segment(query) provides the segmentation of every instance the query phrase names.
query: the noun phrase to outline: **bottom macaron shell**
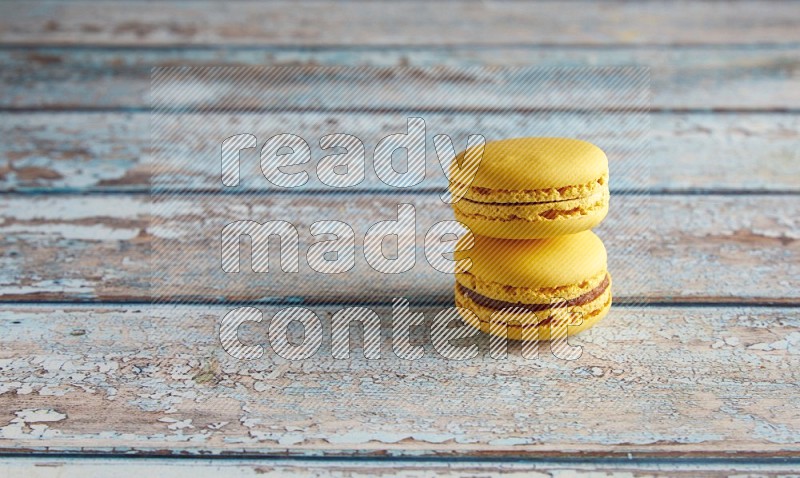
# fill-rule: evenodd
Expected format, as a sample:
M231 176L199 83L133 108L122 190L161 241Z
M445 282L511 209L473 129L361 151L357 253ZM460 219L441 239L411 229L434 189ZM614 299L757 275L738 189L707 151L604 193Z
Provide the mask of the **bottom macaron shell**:
M535 312L517 310L502 313L497 309L484 306L475 302L462 293L457 283L455 290L455 302L457 307L471 311L472 313L460 313L466 323L484 332L501 338L506 336L513 340L536 341L546 341L551 339L552 332L556 332L556 336L563 336L565 326L567 336L574 335L593 326L605 317L609 312L612 302L611 283L605 291L593 301L581 305ZM565 321L569 322L568 327Z

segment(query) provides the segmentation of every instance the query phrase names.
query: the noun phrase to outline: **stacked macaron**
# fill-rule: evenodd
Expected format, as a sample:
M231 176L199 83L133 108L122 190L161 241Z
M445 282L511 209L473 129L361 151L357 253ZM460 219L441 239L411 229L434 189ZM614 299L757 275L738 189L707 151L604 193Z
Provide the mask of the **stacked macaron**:
M518 138L487 143L476 174L470 184L451 183L451 190L465 191L464 196L453 204L456 218L475 234L472 248L465 242L459 245L455 260L469 259L469 267L456 272L455 301L466 321L486 332L526 340L549 340L553 334L573 334L590 327L606 315L611 305L611 279L607 269L606 251L602 241L590 229L600 223L609 211L608 160L601 149L585 141L563 138ZM461 165L469 150L457 156L455 166Z

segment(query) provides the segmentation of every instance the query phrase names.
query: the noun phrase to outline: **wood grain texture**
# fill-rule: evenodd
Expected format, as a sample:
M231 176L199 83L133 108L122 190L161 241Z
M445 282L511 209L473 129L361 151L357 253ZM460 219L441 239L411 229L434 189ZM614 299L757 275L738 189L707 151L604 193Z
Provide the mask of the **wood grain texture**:
M329 316L343 306L311 307L323 323L323 344L313 357L300 361L286 361L267 347L263 357L249 362L232 359L220 346L216 330L226 307L96 307L11 305L0 318L0 447L4 451L175 454L378 455L569 458L614 457L660 458L715 457L796 457L800 454L800 332L800 311L796 308L708 308L616 307L603 322L570 341L583 352L574 362L557 358L544 348L537 357L524 358L515 345L504 360L488 356L486 336L478 336L479 355L464 361L448 360L437 354L422 328L412 336L426 349L420 360L401 360L392 352L392 313L385 307L375 307L384 324L382 356L366 361L357 345L349 360L331 358ZM264 307L265 322L240 327L240 341L267 346L268 320L280 308ZM429 321L440 308L421 308Z
M320 2L272 2L267 5L239 1L220 4L201 2L134 2L128 1L101 8L90 2L36 2L35 8L24 2L7 2L0 11L0 42L11 44L195 45L200 44L299 45L488 45L517 44L571 45L657 44L662 45L749 43L791 43L800 41L796 26L800 13L794 3L743 1L727 3L703 2L682 2L678 5L662 2L639 5L619 1L601 4L590 2L537 2L536 6L517 2L466 2L454 4L391 1L374 4L363 2L347 2L334 6Z
M147 49L47 48L0 48L1 84L0 107L19 109L37 108L60 109L83 108L140 108L149 106L150 73L152 67L183 66L311 66L315 65L417 67L446 66L526 66L549 67L648 66L651 73L651 106L655 109L715 109L719 110L764 109L779 110L800 108L800 89L795 87L800 74L800 46L747 47L627 48L544 47L440 48L418 48L398 46L389 48L312 49L284 48L275 49L223 47Z
M287 476L300 477L344 476L350 478L379 477L400 477L404 478L421 476L473 478L493 476L508 477L561 478L631 477L646 478L654 477L707 478L734 476L744 478L784 478L797 469L794 463L748 463L742 462L718 463L688 463L669 461L641 462L637 460L598 461L508 460L460 460L456 461L412 459L396 460L328 459L276 458L264 459L242 458L185 458L178 460L166 458L100 458L96 457L42 458L17 458L0 458L0 471L12 476L23 475L30 478L75 478L113 476L121 478L148 476L168 476L180 478L213 476L218 478L245 477L278 478Z
M569 135L592 141L608 151L612 166L612 191L644 188L653 191L800 191L800 115L774 114L651 114L649 129L631 121L639 116L620 114L586 115L559 113L510 113L494 115L423 113L429 136L440 133L450 134L457 148L462 148L467 134L480 133L489 139L533 135ZM150 175L150 130L148 113L7 113L0 115L0 134L7 139L0 146L0 191L80 192L89 191L148 191ZM368 152L366 181L348 190L377 190L388 187L372 173L371 153L378 141L388 134L401 131L408 116L384 114L287 113L278 115L208 115L190 138L187 134L176 135L173 142L186 144L184 156L173 156L169 163L171 185L187 191L219 189L219 167L215 158L201 161L197 158L208 158L208 143L216 150L223 137L245 131L257 133L260 145L275 131L265 126L272 125L302 135L314 149L314 163L321 153L317 142L322 135L345 131L363 140ZM268 183L262 179L257 157L245 156L242 165L242 189L269 190ZM418 188L444 188L446 181L431 144L426 179ZM644 128L649 133L649 151L639 167L630 163L638 155L627 134L641 134ZM328 188L313 173L306 188Z
M800 194L800 124L800 9L795 2L581 2L350 3L128 2L2 2L0 6L0 193L0 396L0 455L43 452L55 457L0 458L0 475L53 476L247 475L444 476L504 475L517 476L781 476L795 472L800 461ZM598 231L610 251L617 304L606 321L571 341L584 350L578 361L559 360L544 349L536 360L522 359L516 346L506 361L488 357L486 338L480 337L481 355L463 362L446 361L433 350L421 329L414 334L427 347L423 359L403 362L392 353L391 295L410 297L429 320L450 302L452 278L432 271L420 256L414 272L386 279L370 271L358 250L355 273L334 279L312 276L305 261L298 276L247 274L227 289L208 281L217 245L207 233L232 218L289 219L299 225L303 252L309 245L308 223L321 218L351 221L360 240L369 225L394 216L398 202L412 202L418 209L418 243L430 223L451 215L432 192L389 194L375 181L361 185L380 194L256 194L250 198L214 196L198 203L196 193L151 206L146 195L151 66L200 66L255 66L375 65L406 68L483 66L650 66L652 95L650 175L645 184L618 168L611 216ZM267 346L263 359L240 362L224 353L217 337L218 321L234 305L176 306L150 305L150 251L174 247L177 259L195 263L176 270L159 289L168 299L252 301L265 312L265 323L241 327L242 340ZM480 125L501 136L555 124L553 118L517 110L520 97L500 104L486 95L474 101L426 101L424 105L455 110L503 106L503 117L436 111L430 121L459 136ZM382 359L367 361L357 344L353 360L333 360L328 339L331 314L355 302L373 302L384 323ZM267 322L284 304L305 304L321 317L326 341L312 360L284 361L267 344ZM420 97L397 93L403 84L390 76L367 81L367 90L384 96L307 103L310 85L292 81L283 88L303 109L390 106L403 111L420 104ZM189 160L199 147L176 163L173 180L185 192L208 189L216 176ZM614 150L632 130L625 120L610 114L591 137ZM347 115L371 142L394 126L386 113ZM334 114L316 111L279 120L326 134ZM432 93L462 92L474 87L474 79L441 77ZM556 120L559 130L588 131L574 115ZM647 202L624 191L640 186L659 193ZM444 186L438 166L433 162L426 188ZM147 460L88 458L103 454L146 456ZM205 125L227 131L231 119ZM632 155L618 147L621 166ZM196 455L190 460L161 459L181 455Z
M147 196L7 196L0 206L0 242L3 252L0 273L0 296L1 300L132 301L149 300L150 271L149 252L157 252L162 261L155 269L172 274L157 283L163 299L275 301L385 301L398 294L419 301L448 302L452 296L452 278L431 269L421 252L425 234L433 222L452 219L452 213L435 194L411 195L361 195L275 194L255 196L189 196L162 202L151 208ZM645 201L639 196L619 195L612 198L611 213L596 231L607 245L617 300L772 302L797 303L800 289L800 195L740 196L654 196ZM301 257L299 273L223 274L219 262L219 234L226 223L240 219L287 220L299 229ZM399 203L414 204L417 217L417 264L410 272L392 275L378 274L368 266L359 247L368 227L381 220L396 219ZM355 268L347 274L328 276L314 272L305 261L305 251L313 239L308 230L309 223L322 219L346 221L353 227L357 246ZM272 270L277 270L277 257L273 255ZM163 253L175 247L174 257Z

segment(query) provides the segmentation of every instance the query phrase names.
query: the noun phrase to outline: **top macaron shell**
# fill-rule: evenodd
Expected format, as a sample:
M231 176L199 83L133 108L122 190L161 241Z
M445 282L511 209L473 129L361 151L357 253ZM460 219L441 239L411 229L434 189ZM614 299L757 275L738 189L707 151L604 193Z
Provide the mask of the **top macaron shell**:
M453 205L457 218L477 234L508 239L534 239L575 233L589 229L600 223L607 213L609 196L608 181L608 161L604 151L587 141L565 138L518 138L487 143L477 173L469 185L453 183L453 186L466 187L464 197ZM453 166L460 163L467 152L462 152Z

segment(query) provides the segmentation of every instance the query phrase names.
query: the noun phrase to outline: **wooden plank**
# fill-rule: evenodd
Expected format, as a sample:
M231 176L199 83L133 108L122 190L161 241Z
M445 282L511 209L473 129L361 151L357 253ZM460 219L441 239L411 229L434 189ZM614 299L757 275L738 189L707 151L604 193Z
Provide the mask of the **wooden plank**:
M160 111L284 111L344 110L348 111L447 110L483 112L487 111L572 110L585 111L648 111L650 105L649 70L643 67L557 68L456 67L442 65L431 68L405 67L372 69L306 66L266 69L260 66L215 70L211 69L157 68L152 72L151 106Z
M523 476L535 478L564 477L596 477L600 472L605 477L698 477L729 477L733 471L738 476L755 476L767 478L785 477L797 469L794 463L755 463L743 461L725 461L706 463L657 462L645 463L633 460L610 463L603 461L560 462L551 460L538 460L534 462L515 461L469 460L451 461L439 460L431 461L407 459L402 460L284 459L233 459L183 458L178 460L166 458L105 458L87 457L53 458L44 457L30 458L16 457L12 458L0 458L0 471L4 471L8 476L75 478L102 476L129 477L153 476L194 477L214 476L218 478L247 477L277 478L288 476L298 477L345 476L354 478L427 476L444 477L503 476Z
M559 2L537 2L535 6L514 2L468 2L445 6L420 2L344 3L333 8L321 2L270 2L269 6L245 2L227 2L223 5L203 2L139 2L125 1L100 9L92 2L40 2L32 8L28 3L8 2L0 11L0 42L9 44L172 45L222 44L247 45L502 45L506 44L581 45L653 44L664 45L752 43L797 43L800 39L796 26L800 13L794 3L743 1L722 4L713 2L684 3L678 8L662 1L638 5L618 1L601 5L585 1L565 6Z
M384 322L381 358L366 360L357 347L349 359L334 359L329 345L329 316L344 306L311 307L323 324L323 344L311 358L295 361L283 359L266 346L263 357L248 362L234 359L222 350L216 328L227 307L96 307L8 305L0 319L0 387L0 447L6 452L44 452L268 455L505 457L550 459L601 458L731 458L797 458L800 454L800 310L796 308L615 307L606 320L570 341L583 352L576 360L562 360L545 349L536 357L525 358L515 344L503 360L488 356L486 336L478 336L479 355L461 362L443 358L432 347L424 328L413 335L426 350L419 360L401 360L392 351L394 321L387 306L374 308ZM267 345L269 318L283 307L264 307L265 322L240 327L241 342ZM430 320L441 308L418 309Z
M452 295L452 278L431 268L422 254L425 234L432 223L453 218L448 207L441 203L437 195L383 194L275 194L252 196L191 195L164 201L151 207L147 196L7 196L0 206L0 243L4 252L0 269L0 298L5 301L28 300L149 301L150 251L160 258L156 270L171 275L160 279L155 289L162 298L187 300L306 301L385 301L399 295L418 301L450 302ZM711 301L797 303L800 289L800 195L699 196L642 196L613 195L610 215L596 230L608 248L617 301ZM223 274L219 261L219 235L226 223L244 219L291 221L299 230L301 256L298 274L277 272L277 257L272 256L272 273ZM379 274L367 265L360 248L366 230L378 221L396 219L399 203L414 204L416 211L416 266L409 272L391 275ZM308 230L309 224L322 219L347 221L354 229L356 245L355 268L350 272L328 277L309 269L304 254L313 239ZM162 254L173 246L176 255Z
M286 48L273 49L212 47L195 49L127 49L12 48L0 49L0 63L3 67L0 79L4 94L0 96L0 106L7 108L38 108L59 109L82 108L141 108L149 105L150 75L151 67L180 66L247 66L360 65L421 67L446 65L459 67L485 65L497 66L575 67L644 65L650 67L653 109L800 109L800 92L792 80L800 68L800 48L796 46L750 47L697 47L670 49L648 47L603 49L579 47L516 47L424 49L407 47L338 49L334 48L310 49Z
M455 146L462 149L467 134L480 133L490 139L531 135L565 135L584 138L603 147L611 158L613 191L645 188L654 191L800 191L800 115L750 113L746 114L658 114L649 116L649 152L643 165L630 164L633 158L641 156L629 134L643 131L643 127L630 121L637 115L614 114L588 115L560 113L477 115L453 113L423 113L429 137L440 132L452 136ZM0 145L0 191L147 191L149 187L149 118L147 113L8 113L0 115L0 135L8 139ZM187 191L219 189L219 164L207 151L216 150L221 139L235 132L249 131L258 135L260 145L274 132L268 125L275 125L304 137L314 149L314 162L321 153L316 146L321 135L345 131L363 140L368 153L365 180L351 190L388 188L372 173L371 152L381 137L404 129L407 116L386 114L289 113L276 115L208 115L190 138L186 134L176 135L174 143L185 142L186 153L169 159L170 183ZM242 165L242 189L269 190L259 171L257 159L246 155ZM427 189L445 187L446 181L432 148L430 144L426 180L417 187ZM327 188L312 174L306 188Z
M547 48L525 47L423 49L396 47L386 49L260 49L212 48L190 49L99 49L29 48L0 50L0 62L3 66L0 106L19 109L34 108L64 109L77 108L133 108L149 106L150 71L153 66L236 66L369 65L398 67L449 66L458 67L484 65L497 66L577 67L642 65L651 68L652 107L656 109L800 109L800 91L792 81L800 67L800 47L780 47L717 48L699 47L676 49L650 48ZM380 91L387 85L379 78L373 81Z
M150 147L148 114L92 114L70 113L11 114L5 113L0 121L0 132L6 140L0 147L0 183L0 190L5 191L31 189L87 191L109 189L149 190L149 168L146 162Z

